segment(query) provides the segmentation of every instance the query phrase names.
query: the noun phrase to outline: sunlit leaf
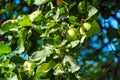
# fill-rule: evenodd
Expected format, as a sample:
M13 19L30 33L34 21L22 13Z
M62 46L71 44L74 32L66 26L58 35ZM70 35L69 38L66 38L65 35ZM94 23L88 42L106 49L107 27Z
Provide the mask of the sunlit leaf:
M10 60L6 60L2 62L2 66L7 67L8 67Z
M53 74L56 75L60 75L66 72L64 70L62 64L58 63L54 68L54 70Z
M8 80L18 80L17 76L18 75L12 72L11 73L7 73L5 74L5 78Z
M18 24L22 26L31 26L32 24L30 20L29 16L25 16L21 21L20 20Z
M49 55L53 53L52 50L48 49L44 49L44 50L33 52L31 56L31 60L36 61L37 61L49 56Z
M63 63L64 65L69 66L68 70L73 73L79 70L80 68L80 66L78 65L73 57L66 55L64 58Z
M33 22L40 23L40 21L44 21L45 19L43 15L42 16L42 12L37 10L37 11L32 12L29 16L32 23Z
M65 7L64 7L62 8L61 8L59 13L61 14L65 14L67 12Z
M97 8L93 6L89 6L88 18L89 17L91 17L95 15L98 11L98 9Z
M2 42L0 42L0 56L1 54L10 53L11 52L11 48L9 47L10 46Z
M18 40L17 53L19 53L19 54L23 52L24 52L25 49L23 37L22 37Z
M34 3L36 5L40 5L44 4L50 0L35 0Z
M56 22L54 21L52 22L47 25L47 29L49 30L51 28L55 26Z
M70 16L68 20L70 23L75 23L77 18L74 16Z
M14 63L11 63L9 59L5 60L2 62L2 68L1 73L12 72L15 68L16 67Z
M7 32L9 30L15 31L13 30L17 31L17 28L19 28L18 24L17 26L17 20L7 20L9 21L5 21L1 26L0 30L4 32Z
M78 40L77 40L70 42L70 43L73 49L75 47L79 44L80 41Z
M55 63L54 61L50 61L47 63L43 63L40 65L38 67L36 72L37 76L45 76L50 70L50 69L54 67Z

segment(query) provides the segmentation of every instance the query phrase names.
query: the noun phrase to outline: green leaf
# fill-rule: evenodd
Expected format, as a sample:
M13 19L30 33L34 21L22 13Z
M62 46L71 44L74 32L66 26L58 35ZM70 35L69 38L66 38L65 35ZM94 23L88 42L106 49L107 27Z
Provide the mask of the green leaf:
M24 42L23 37L19 37L21 38L18 40L17 53L19 53L19 54L25 50Z
M65 66L68 66L68 71L72 72L73 73L79 70L80 68L80 66L79 66L74 58L70 56L66 55L64 58L63 63Z
M25 59L19 56L12 56L10 59L10 61L16 64L16 65L20 65L24 63L25 61Z
M63 40L60 44L61 45L57 45L56 48L61 48L65 47L65 46L67 42L67 40Z
M54 67L54 71L53 74L56 75L60 75L64 73L65 73L65 72L61 63L59 63Z
M80 41L79 40L75 40L75 41L70 42L72 48L76 47L78 45Z
M89 10L88 13L88 17L91 17L95 15L98 11L98 9L97 8L93 6L89 6L88 9Z
M25 33L26 29L27 28L22 27L20 30L18 35L16 35L20 38L17 40L17 45L18 43L17 47L16 51L17 49L17 53L19 53L24 52L25 48L25 44L26 36L28 35L26 31Z
M29 15L31 22L35 22L40 23L42 20L42 23L45 19L44 16L43 16L41 11L36 10L36 11L33 12Z
M7 67L8 67L10 60L6 60L2 62L2 66Z
M9 47L10 46L2 42L0 42L0 56L1 54L10 53L11 52L11 48Z
M39 6L43 4L44 4L50 0L35 0L34 3L35 5L39 5Z
M3 14L7 11L5 9L1 9L0 12L0 14Z
M29 6L33 4L34 0L24 0Z
M82 0L84 1L80 1L78 5L78 10L80 14L85 14L87 10L87 6L91 5L90 4L88 1Z
M4 78L0 78L0 80L7 80Z
M4 22L1 26L0 30L4 32L3 33L7 32L9 30L13 31L17 31L19 29L16 29L20 27L17 25L17 21L15 20L8 20Z
M66 12L67 12L65 7L61 7L63 8L60 8L59 13L62 14L66 14Z
M99 33L101 30L99 23L95 20L94 19L91 23L92 27L90 33L94 35Z
M47 62L49 63L44 63L38 66L36 73L38 77L43 76L45 76L50 70L51 69L54 67L55 63L55 62L51 60L52 61Z
M83 43L87 37L87 35L83 35L80 40L80 43L83 44Z
M54 43L59 44L61 41L62 43L62 37L60 35L56 35L53 39L54 39Z
M31 26L32 24L30 20L30 17L29 16L25 16L18 24L22 26Z
M70 16L68 20L70 23L75 23L77 18L74 16Z
M54 28L50 29L47 35L50 35L52 33L58 32L57 31L61 28ZM51 27L52 27L52 26L51 25Z
M15 68L15 64L14 63L10 63L10 60L8 58L6 61L5 59L2 63L2 68L1 73L12 72Z
M6 73L5 76L6 80L18 80L17 76L18 75L12 72L10 73Z
M56 22L54 21L50 22L47 26L48 31L49 29L55 26Z
M14 5L11 3L9 3L5 5L5 7L8 11L9 10L13 9Z
M49 56L49 55L53 53L52 50L48 49L42 49L44 50L34 52L32 53L31 58L32 61L37 61Z

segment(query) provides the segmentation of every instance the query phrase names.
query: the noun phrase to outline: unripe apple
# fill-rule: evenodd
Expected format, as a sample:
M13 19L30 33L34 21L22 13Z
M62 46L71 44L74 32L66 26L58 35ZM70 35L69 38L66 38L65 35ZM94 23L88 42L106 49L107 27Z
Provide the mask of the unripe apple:
M81 26L80 28L80 32L82 35L86 35L86 31L87 32L85 28L83 27L85 26Z
M84 23L83 24L80 28L80 33L83 35L88 35L88 34L92 27L90 23L86 22Z
M80 33L83 35L87 35L85 36L90 37L94 35L95 34L99 33L100 31L100 27L97 21L93 20L94 21L87 23L89 22L83 23L83 24L80 28Z
M34 62L30 61L25 61L23 65L24 70L28 71L32 70L35 66Z
M66 39L69 41L73 41L79 39L80 35L80 34L77 28L72 28L68 30L66 35Z
M92 28L92 25L91 24L86 22L87 23L83 23L84 28L88 31Z

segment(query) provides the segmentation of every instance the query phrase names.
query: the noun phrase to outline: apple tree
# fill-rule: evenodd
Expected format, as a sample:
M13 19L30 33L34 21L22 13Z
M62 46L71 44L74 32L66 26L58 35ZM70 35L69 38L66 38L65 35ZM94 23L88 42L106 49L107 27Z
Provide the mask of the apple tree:
M119 80L120 72L119 67L120 69L120 37L119 39L120 31L120 0L110 0L112 1L106 0L0 0L0 80Z

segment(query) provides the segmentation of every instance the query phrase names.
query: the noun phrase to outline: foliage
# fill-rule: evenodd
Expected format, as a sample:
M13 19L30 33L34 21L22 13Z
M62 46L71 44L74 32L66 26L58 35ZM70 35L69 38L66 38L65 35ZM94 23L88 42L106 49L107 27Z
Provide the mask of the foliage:
M119 41L120 41L119 37L120 33L119 24L120 21L119 0L111 0L113 1L105 0L107 1L99 0L0 0L0 18L1 16L0 25L0 79L3 80L42 80L42 79L49 80L110 80L115 79L119 80L120 72L119 68L120 66L120 52ZM115 19L117 17L118 21Z

